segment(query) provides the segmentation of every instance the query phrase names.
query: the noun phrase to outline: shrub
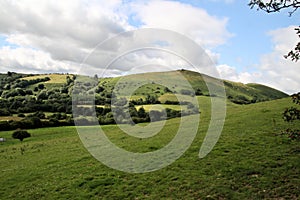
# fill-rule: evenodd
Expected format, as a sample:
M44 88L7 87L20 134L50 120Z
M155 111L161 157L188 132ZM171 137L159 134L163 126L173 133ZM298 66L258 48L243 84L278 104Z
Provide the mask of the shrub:
M193 96L191 97L195 96L195 95L194 91L191 91L186 89L182 89L181 91L180 89L180 93L183 95L184 95Z
M30 132L29 134L26 130L22 130L18 129L19 130L14 131L12 135L13 138L16 139L20 139L18 140L23 141L24 137L25 138L31 137Z
M0 109L0 116L10 116L11 114L8 109L4 108L2 109Z
M22 118L26 116L22 113L20 113L16 116L21 117L22 117Z
M291 129L289 128L281 133L284 135L287 135L289 139L290 138L292 140L296 140L300 141L300 130L296 129Z

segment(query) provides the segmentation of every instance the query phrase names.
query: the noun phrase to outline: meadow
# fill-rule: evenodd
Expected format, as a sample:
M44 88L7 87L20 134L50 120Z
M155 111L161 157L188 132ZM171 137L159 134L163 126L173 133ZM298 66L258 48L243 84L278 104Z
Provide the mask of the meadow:
M300 148L299 142L290 140L286 136L280 135L281 131L291 126L300 128L299 122L292 124L284 122L281 114L285 108L294 105L289 98L270 101L247 105L237 105L228 101L226 120L222 135L213 150L204 159L199 159L198 154L210 120L210 100L207 96L198 97L201 116L198 133L191 146L180 158L170 165L160 170L152 172L137 174L126 173L109 168L93 158L85 148L80 140L75 127L44 128L28 130L33 135L22 142L11 138L12 131L0 131L0 137L5 137L8 141L0 143L0 184L1 188L0 199L300 199L299 158ZM180 118L175 118L167 121L166 125L158 135L148 139L138 139L125 134L115 125L106 125L102 127L109 139L117 145L125 149L135 152L148 152L161 148L169 142L176 132Z

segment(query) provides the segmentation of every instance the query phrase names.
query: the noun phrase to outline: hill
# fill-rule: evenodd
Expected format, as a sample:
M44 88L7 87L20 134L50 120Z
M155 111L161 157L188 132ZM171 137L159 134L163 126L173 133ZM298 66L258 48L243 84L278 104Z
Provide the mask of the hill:
M186 88L181 88L176 77L182 75L191 85L194 90L195 94L201 96L208 96L214 94L209 94L208 88L203 78L204 76L207 81L214 81L218 80L218 79L202 74L193 71L185 70L176 70L178 71L157 72L138 74L130 75L123 77L112 78L100 80L100 85L109 90L114 89L113 86L121 78L125 78L132 81L137 82L141 80L151 80L152 84L146 84L134 92L133 98L145 97L146 94L151 94L163 99L165 95L170 97L169 93L171 92L180 93ZM283 98L289 96L286 94L278 90L259 84L247 84L232 82L233 81L222 80L224 84L226 93L228 99L233 102L239 104L246 104L259 102ZM173 86L169 89L172 91L168 92L167 91L166 87L159 85L154 82L160 80L168 80L167 83ZM123 88L127 87L123 84Z
M282 120L281 112L286 107L294 105L289 98L257 103L248 105L238 105L227 101L227 115L222 135L211 153L199 160L198 154L210 119L210 97L198 96L199 106L202 110L201 121L197 135L191 146L183 156L167 167L160 170L148 173L136 174L125 173L110 168L104 165L91 156L84 147L78 136L75 127L67 127L45 128L30 130L32 137L22 142L11 139L12 131L0 131L0 137L7 138L6 142L0 143L0 182L1 188L0 199L299 199L300 195L299 184L299 144L279 135L280 131L291 126ZM157 150L169 143L176 133L180 119L174 118L167 121L165 126L156 136L146 139L135 138L123 133L117 125L102 126L108 138L118 146L132 152L148 152ZM294 128L300 128L300 124L294 124Z
M178 71L159 72L136 74L126 76L110 78L105 78L90 77L68 74L22 74L11 72L4 74L0 74L0 125L3 131L18 128L45 127L49 126L72 125L74 119L82 118L82 115L72 116L72 104L77 106L78 113L90 114L94 113L92 107L80 103L82 99L89 97L94 97L96 108L96 116L101 124L126 123L133 123L127 120L132 116L135 123L146 122L150 120L150 114L155 115L155 120L159 120L194 114L199 112L194 100L194 96L216 96L219 94L210 94L204 80L218 84L220 84L220 80L206 75L191 71L185 70L176 70ZM247 104L283 98L289 96L288 95L275 89L259 84L243 84L224 80L223 82L228 100L237 104ZM111 105L122 107L129 104L129 113L124 113L118 117L117 121L114 117ZM167 111L166 117L160 108L150 105L163 104ZM85 80L96 81L96 87ZM117 96L116 101L112 98Z

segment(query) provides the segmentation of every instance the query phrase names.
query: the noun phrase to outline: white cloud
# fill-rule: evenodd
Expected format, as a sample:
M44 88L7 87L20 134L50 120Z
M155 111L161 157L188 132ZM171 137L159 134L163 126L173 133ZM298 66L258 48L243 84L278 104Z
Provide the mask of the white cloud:
M236 68L225 64L223 64L217 66L217 69L220 74L220 76L222 79L229 80L237 82L246 83L250 83L257 82L262 76L262 74L258 72L251 73L249 72L237 72Z
M49 54L42 51L26 48L21 48L13 49L7 46L0 49L0 71L4 72L9 71L16 71L22 73L38 73L42 71L46 73L63 72L76 73L73 68L76 63L64 62L57 61L52 59Z
M0 12L1 16L0 23L0 31L8 37L8 42L24 47L29 47L41 50L50 54L53 59L80 62L86 54L87 50L91 49L100 42L120 32L131 29L126 20L126 16L114 9L121 5L121 1L90 1L68 0L58 3L54 1L43 1L39 2L32 0L30 1L0 1Z
M205 47L211 48L225 43L230 36L226 28L228 22L226 18L219 18L210 15L204 10L190 5L172 1L133 1L124 3L122 0L114 0L110 1L100 0L65 0L59 3L52 1L44 1L28 0L26 1L0 1L0 33L6 37L8 42L16 46L15 49L4 47L0 50L3 54L1 56L0 64L2 72L8 68L12 68L19 72L21 65L26 71L39 72L44 72L49 70L68 71L76 71L81 62L96 45L104 40L122 32L135 29L139 25L132 21L132 17L143 23L142 27L153 27L173 30L183 34L189 37ZM106 46L102 44L102 49L95 50L93 57L89 59L88 65L93 66L99 70L105 66L107 60L121 52L129 46L133 48L142 44L146 44L142 38L136 39L134 35L127 35L126 38L120 38ZM156 53L151 57L139 54L141 59L132 60L132 65L141 65L142 60L144 64L153 63L165 65L175 65L176 60L161 59ZM118 67L109 71L110 73L121 74L128 69L120 64ZM206 50L215 62L217 63L218 55L207 49ZM177 49L183 48L185 44L181 44L179 40L175 45ZM199 59L199 55L191 55L191 57ZM152 37L146 35L144 40ZM155 35L159 41L160 35ZM185 51L181 51L183 55Z
M226 41L231 35L226 28L228 22L228 18L218 18L214 16L209 15L204 9L194 7L190 5L178 2L166 1L161 1L154 0L145 2L133 4L132 9L138 19L143 23L143 27L161 28L173 30L185 35L189 37L197 42L207 48L211 48L225 43Z
M300 71L299 62L292 62L291 60L283 58L283 55L287 54L290 50L294 48L298 41L299 40L294 29L297 26L291 26L282 28L268 32L272 39L273 45L274 43L273 51L267 54L261 56L261 60L256 66L256 71L252 73L246 72L237 72L236 68L229 66L225 65L221 65L217 67L222 77L226 79L245 83L254 82L261 83L275 88L285 92L289 94L295 93L300 91Z
M287 54L290 50L294 48L297 43L299 39L296 34L296 31L293 29L297 26L291 26L287 27L274 30L269 32L270 35L274 44L274 50L270 53L262 56L259 66L259 69L264 72L264 83L271 85L286 92L291 93L299 92L300 84L300 73L299 60L297 63L283 57L283 55Z

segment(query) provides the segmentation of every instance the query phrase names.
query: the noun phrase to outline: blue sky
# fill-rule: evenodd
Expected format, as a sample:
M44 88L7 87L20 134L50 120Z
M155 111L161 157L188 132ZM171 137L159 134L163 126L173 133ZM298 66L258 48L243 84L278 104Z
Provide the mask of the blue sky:
M81 0L71 1L67 0L61 3L50 1L37 2L33 0L25 2L0 1L0 12L1 16L0 23L0 72L13 71L32 73L65 72L74 73L78 72L81 62L88 52L100 42L118 33L143 27L162 28L178 32L187 36L194 40L207 50L215 62L220 75L225 79L246 83L251 82L261 83L291 93L299 91L299 64L283 59L283 55L296 44L297 40L295 34L294 27L299 24L300 15L298 11L290 18L287 10L283 10L279 13L270 14L252 9L247 5L248 1L232 0L190 0L172 1L154 0L150 1L138 0L123 1L119 0L106 1L96 0L91 1ZM123 74L122 69L113 69L109 74L114 75Z
M236 1L232 3L220 3L221 2L212 3L208 1L201 1L203 5L199 5L206 9L214 15L229 17L228 30L235 35L223 46L221 46L216 50L221 53L220 63L224 63L241 68L252 66L258 61L261 55L272 51L272 45L271 38L268 34L269 31L279 28L286 27L292 24L298 24L296 19L300 19L299 12L292 17L288 17L288 13L284 11L280 13L274 13L268 14L262 11L258 11L255 9L249 9L249 6L243 1ZM221 6L217 5L221 4Z

